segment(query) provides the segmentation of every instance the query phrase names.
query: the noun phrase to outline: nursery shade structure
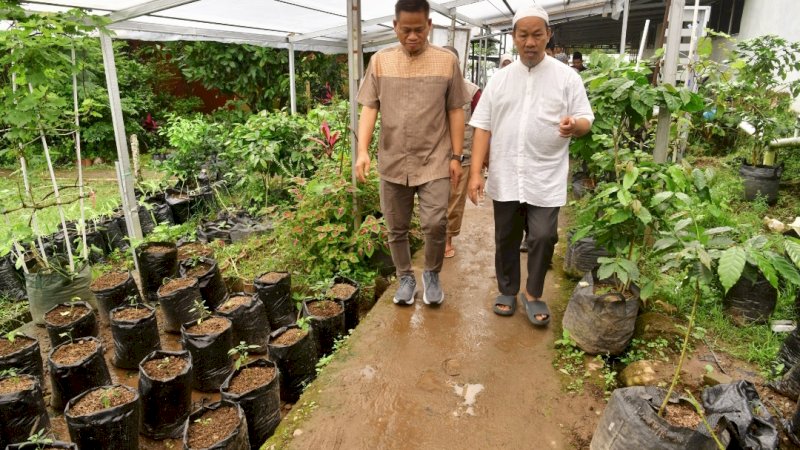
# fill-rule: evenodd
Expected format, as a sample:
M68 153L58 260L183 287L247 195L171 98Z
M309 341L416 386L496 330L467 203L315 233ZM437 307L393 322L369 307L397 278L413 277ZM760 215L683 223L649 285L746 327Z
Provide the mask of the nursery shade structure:
M288 49L292 113L295 111L294 51L313 51L348 54L352 134L357 130L357 105L355 97L363 72L363 51L374 51L396 41L392 27L395 0L170 0L31 0L21 3L29 11L62 11L72 8L81 8L108 18L115 38L157 41L190 40L205 40L229 43L242 43ZM513 14L519 9L535 3L548 10L553 23L601 15L619 18L627 0L460 0L430 1L432 21L436 26L448 28L447 44L455 43L457 29L481 35L483 39L495 33L508 32ZM101 36L104 57L120 165L120 173L124 179L120 190L130 203L126 208L126 217L133 236L140 237L133 186L114 66L109 36ZM663 4L663 1L643 0L628 0L632 8L639 4ZM356 141L351 139L353 162L356 154Z

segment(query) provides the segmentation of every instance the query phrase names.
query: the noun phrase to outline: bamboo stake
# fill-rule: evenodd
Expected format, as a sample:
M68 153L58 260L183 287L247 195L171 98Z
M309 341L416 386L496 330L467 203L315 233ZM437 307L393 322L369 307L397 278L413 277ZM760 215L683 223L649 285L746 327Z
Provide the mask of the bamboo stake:
M75 268L67 226L59 192L51 157L50 156L49 148L41 122L38 125L41 141L45 154L49 172L59 213L68 259L70 271L74 274ZM33 93L32 83L28 83L29 91Z
M88 252L86 230L84 191L83 176L81 160L80 127L78 104L77 73L76 58L74 46L71 49L71 57L73 68L72 80L73 88L73 106L75 126L75 145L77 161L79 198L80 218L79 225L81 229L82 237L81 257L86 261L88 257Z

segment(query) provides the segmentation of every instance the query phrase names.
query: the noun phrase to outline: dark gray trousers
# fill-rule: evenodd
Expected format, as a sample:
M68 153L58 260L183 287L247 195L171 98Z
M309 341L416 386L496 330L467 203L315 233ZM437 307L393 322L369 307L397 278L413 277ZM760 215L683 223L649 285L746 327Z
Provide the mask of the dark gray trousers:
M514 201L510 202L493 201L496 252L495 257L496 276L500 293L504 295L516 295L520 288L520 246L527 219L527 264L528 276L526 286L527 292L535 298L541 297L546 273L550 265L558 237L557 231L559 207L540 207Z

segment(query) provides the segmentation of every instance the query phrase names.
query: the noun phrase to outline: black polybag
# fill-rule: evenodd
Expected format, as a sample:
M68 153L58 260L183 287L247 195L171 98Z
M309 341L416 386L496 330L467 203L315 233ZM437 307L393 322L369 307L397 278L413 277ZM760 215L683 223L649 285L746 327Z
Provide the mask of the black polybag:
M740 325L755 323L767 323L777 304L777 291L759 271L755 278L755 282L751 281L745 274L729 289L723 299L723 312L732 318L734 322ZM756 271L752 266L747 266L745 270Z
M232 327L229 319L222 317L223 320L227 321L229 326L223 331L215 334L201 335L188 333L186 330L197 324L197 320L184 324L181 328L181 340L185 349L191 353L194 364L193 373L193 388L205 392L217 391L233 369L232 361L228 353L233 346L232 337Z
M0 257L0 297L5 297L18 300L26 298L25 284L24 279L21 274L16 268L14 260L10 253Z
M134 278L128 271L128 277L122 282L117 285L105 289L97 290L92 289L98 306L98 313L102 322L109 323L109 312L116 308L127 304L136 303L141 303L141 297Z
M271 330L265 314L265 309L263 303L258 299L256 295L252 295L241 292L231 294L228 298L243 297L251 298L249 304L240 305L234 310L227 312L222 311L218 308L215 314L228 318L232 323L232 341L235 346L241 342L245 342L249 345L254 345L259 346L248 351L255 354L264 354L268 352L269 339Z
M143 235L150 234L157 225L164 224L170 225L175 223L172 216L172 212L170 207L167 203L163 194L157 194L148 198L143 202L139 204L138 212L141 228Z
M290 325L295 322L297 312L291 294L291 277L289 273L286 273L284 278L274 284L270 284L260 281L261 274L255 278L254 284L259 298L265 306L267 315L271 329L275 330L281 327Z
M170 207L173 219L176 224L183 224L190 219L194 205L194 199L186 193L176 189L167 189L166 202Z
M747 450L755 450L778 449L779 435L776 422L760 399L754 386L750 381L741 380L730 384L722 384L706 388L702 394L703 405L708 423L714 430L723 419L733 440L738 443L740 448Z
M787 397L794 399L800 397L800 364L795 364L779 379L767 383L767 386Z
M83 301L78 301L70 303L60 303L49 310L45 315L45 325L52 346L54 347L64 342L82 337L97 336L99 331L95 314L90 304ZM82 307L89 312L71 323L61 325L52 324L46 320L47 315L55 309L62 306L65 307Z
M343 304L345 311L345 332L353 329L359 324L359 305L358 301L360 292L360 285L352 279L339 276L334 277L334 284L347 284L355 288L354 294L346 298L336 298L336 300Z
M155 351L144 358L139 365L139 374L138 389L141 394L142 412L141 433L153 439L178 438L180 435L185 422L191 412L192 375L193 369L191 354L186 350L174 352L170 351ZM188 362L181 373L169 379L156 379L149 376L143 368L146 362L155 359L160 359L167 357L182 358Z
M622 353L627 347L633 336L637 316L639 311L638 288L631 283L629 290L634 294L633 298L625 299L620 293L612 292L602 295L594 295L594 286L598 281L592 272L588 272L575 288L565 311L562 322L564 330L568 331L571 337L581 349L590 354L607 354L616 355Z
M88 252L89 261L94 264L105 260L105 253L107 246L104 235L96 226L91 229L87 229L86 234L87 254ZM78 245L75 247L78 254L82 251L82 237L81 233L78 233Z
M114 343L114 355L111 363L117 367L125 369L136 369L143 358L154 351L161 349L158 327L154 308L147 305L140 305L136 307L149 310L149 316L133 321L114 320L114 313L129 307L123 306L113 309L111 315L110 327Z
M201 312L195 309L195 302L202 299L197 280L194 278L192 284L181 289L175 290L167 294L158 293L158 299L165 320L164 327L165 331L172 333L179 333L181 329L182 324L199 318Z
M129 247L127 240L126 242L127 232L127 227L123 213L118 213L102 220L99 224L101 233L104 235L104 239L108 252L112 252L115 250L126 251Z
M564 272L568 275L575 278L581 278L588 272L590 272L598 266L598 258L608 256L607 250L597 245L596 241L591 237L585 237L575 242L572 241L573 232L567 233L567 245L564 258Z
M99 450L112 448L116 450L139 450L139 423L141 415L141 409L139 401L139 394L137 390L124 385L118 384L91 389L70 400L64 413L71 440L77 444L81 450ZM134 393L134 398L131 402L98 411L88 415L72 415L72 407L85 396L98 389L109 389L111 388L121 388Z
M91 388L108 385L112 383L109 371L103 356L103 345L96 337L87 337L73 341L78 342L90 340L96 343L96 350L83 360L69 365L62 365L53 361L52 356L60 347L70 343L65 343L53 348L48 355L48 365L50 373L52 393L51 406L57 411L62 411L67 401Z
M188 272L192 269L194 264L204 264L210 266L205 273L198 276L200 291L205 303L209 309L214 310L222 303L227 296L227 288L217 263L214 259L204 257L200 257L195 259L184 260L180 262L180 273L182 277L186 277Z
M316 376L316 365L318 358L315 341L313 335L313 329L310 328L307 334L297 342L289 346L277 345L271 342L269 346L269 353L271 358L278 366L281 377L280 385L281 397L284 401L293 402L299 398L303 390ZM272 331L271 336L271 341L290 329L299 327L295 324Z
M8 355L0 357L0 371L9 369L13 369L18 374L26 374L36 376L43 382L43 363L40 350L40 346L37 340L25 334L17 333L15 339L23 338L32 341L28 346Z
M47 449L79 450L76 444L70 442L58 441L54 441L47 444ZM25 443L15 444L7 446L5 450L40 450L42 444L33 443L29 443Z
M29 380L34 383L30 388L5 394L0 394L0 446L4 447L9 444L26 441L29 436L41 430L50 428L50 423L40 384L40 379L32 375L18 375L18 380ZM4 379L9 377L1 377Z
M246 418L250 445L253 450L258 449L274 432L281 420L280 405L279 372L274 362L263 359L258 359L242 366L228 377L221 387L221 399L238 403L242 408ZM239 394L228 391L232 379L244 369L253 367L270 367L275 369L275 376L270 382L247 392Z
M692 429L671 425L657 414L665 393L664 389L651 386L636 386L614 390L608 403L593 434L590 446L591 450L628 450L637 449L660 450L716 450L718 447L701 422L696 429ZM724 443L727 437L719 436Z
M304 316L309 318L314 331L314 336L318 355L323 355L332 354L334 345L336 339L342 336L346 333L345 324L345 312L343 306L341 312L331 317L325 317L312 315L309 308L309 304L319 301L314 299L308 299L303 301L303 312Z
M136 248L135 252L138 263L142 291L145 297L146 301L153 303L158 300L157 293L165 278L174 278L178 272L177 249L174 243L164 242L152 242L141 245ZM169 251L162 253L150 253L145 251L152 246L171 247Z
M784 369L788 370L796 365L800 360L800 329L797 328L787 335L782 344L778 354L778 361L784 365Z
M183 434L183 446L184 450L195 450L188 445L188 435L190 424L194 423L198 419L208 410L215 410L223 406L233 407L237 410L237 414L240 420L239 425L228 435L215 444L202 450L250 450L250 445L248 437L247 422L241 406L236 403L225 400L200 407L191 414L185 423Z

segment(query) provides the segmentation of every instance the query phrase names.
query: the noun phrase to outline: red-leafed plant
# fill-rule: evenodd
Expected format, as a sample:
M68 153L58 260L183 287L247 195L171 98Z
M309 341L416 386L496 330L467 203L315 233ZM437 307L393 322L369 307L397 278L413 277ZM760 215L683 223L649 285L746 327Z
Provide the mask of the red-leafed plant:
M320 130L322 134L322 138L314 137L309 137L307 138L321 145L326 156L332 157L333 152L335 145L338 141L340 137L340 131L331 132L330 128L327 121L323 121Z

